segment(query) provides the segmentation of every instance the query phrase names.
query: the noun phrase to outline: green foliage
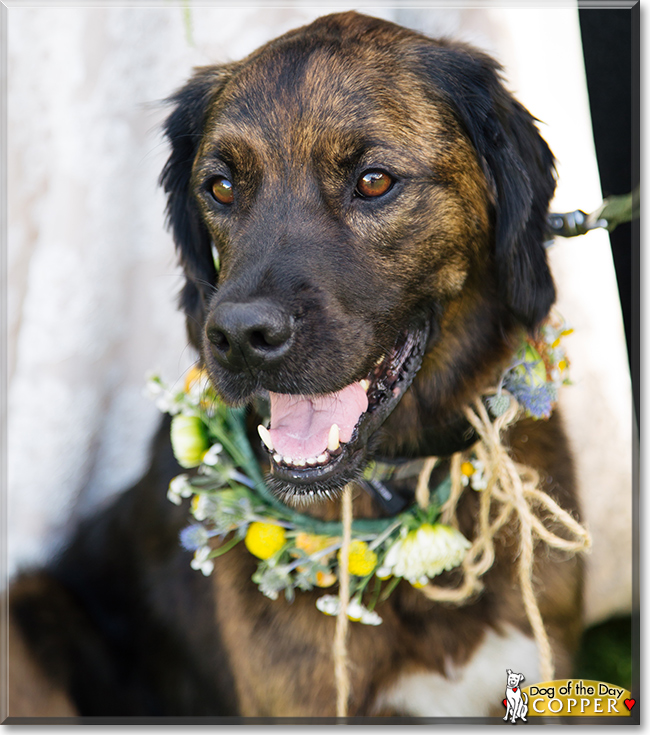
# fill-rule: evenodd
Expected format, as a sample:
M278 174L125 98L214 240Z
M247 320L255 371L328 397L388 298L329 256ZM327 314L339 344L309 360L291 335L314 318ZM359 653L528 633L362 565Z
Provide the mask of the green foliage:
M600 624L587 629L583 635L576 662L574 678L580 678L606 682L632 690L632 622L631 617L620 617L611 619Z

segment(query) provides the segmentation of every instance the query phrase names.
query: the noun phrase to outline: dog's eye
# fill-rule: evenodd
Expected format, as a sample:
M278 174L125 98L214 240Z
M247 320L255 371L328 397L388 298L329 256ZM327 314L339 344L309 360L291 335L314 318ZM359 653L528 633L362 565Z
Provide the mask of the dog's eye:
M372 170L364 173L358 180L356 190L359 195L366 198L380 196L388 192L394 183L393 177L382 171Z
M230 181L224 177L218 177L211 183L211 191L214 198L219 202L223 204L231 204L234 200L233 186L231 181Z

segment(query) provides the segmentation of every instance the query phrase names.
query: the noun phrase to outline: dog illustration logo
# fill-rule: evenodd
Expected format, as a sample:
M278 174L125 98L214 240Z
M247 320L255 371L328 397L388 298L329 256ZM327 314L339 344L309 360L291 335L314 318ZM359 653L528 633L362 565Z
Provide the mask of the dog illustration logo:
M523 674L515 673L508 668L507 674L506 699L503 701L506 706L506 716L503 718L505 722L510 717L512 723L514 724L518 718L527 723L526 716L528 712L528 698L526 694L521 691L520 684L525 678Z

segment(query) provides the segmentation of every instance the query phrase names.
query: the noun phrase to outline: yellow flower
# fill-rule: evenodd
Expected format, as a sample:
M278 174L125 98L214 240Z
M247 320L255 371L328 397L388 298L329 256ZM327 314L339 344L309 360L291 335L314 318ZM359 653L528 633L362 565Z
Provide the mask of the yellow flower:
M295 542L295 546L309 556L325 549L334 543L330 537L319 535L310 534L306 532L300 532L296 535Z
M200 465L202 460L210 446L205 425L201 419L195 416L188 416L178 413L172 420L170 435L174 454L181 467L190 468Z
M329 587L333 585L337 580L336 575L330 572L326 572L318 571L316 574L316 586L323 588Z
M375 568L377 564L377 557L374 551L371 550L366 542L359 540L353 540L350 545L348 564L348 569L350 574L363 577L371 573ZM341 550L338 554L339 564L341 563Z
M295 547L310 557L320 552L333 545L335 540L327 536L312 534L300 531L295 538ZM328 572L320 571L316 573L316 585L320 587L330 587L336 580L336 576ZM335 552L332 551L318 557L320 562L326 564L332 557ZM303 572L307 571L307 567L303 566L298 566L296 571ZM290 554L295 557L299 557L301 555L293 549Z
M474 473L475 469L473 464L469 461L464 461L461 466L461 473L467 477L471 477Z
M184 388L184 393L189 393L193 386L198 382L207 380L208 376L206 371L194 364L188 371L185 377Z
M286 533L284 527L274 524L255 521L249 525L245 539L245 544L250 553L259 558L264 560L271 557L283 547L286 541Z

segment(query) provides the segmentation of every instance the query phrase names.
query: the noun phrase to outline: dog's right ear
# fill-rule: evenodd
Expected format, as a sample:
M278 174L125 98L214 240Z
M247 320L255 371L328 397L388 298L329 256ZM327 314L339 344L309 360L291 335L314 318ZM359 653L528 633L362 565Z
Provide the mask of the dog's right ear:
M171 146L171 152L161 174L159 183L167 194L167 218L186 277L186 282L180 296L180 305L186 314L189 337L196 347L200 344L199 337L203 321L204 300L211 287L216 284L217 276L212 254L210 234L202 220L197 203L191 193L190 184L193 163L203 134L207 116L213 102L219 95L232 73L234 65L199 67L187 84L166 101L175 107L164 123L163 130Z

